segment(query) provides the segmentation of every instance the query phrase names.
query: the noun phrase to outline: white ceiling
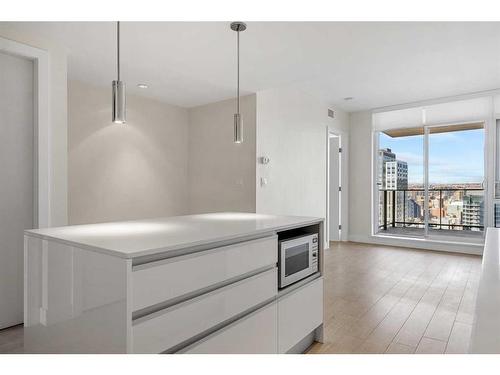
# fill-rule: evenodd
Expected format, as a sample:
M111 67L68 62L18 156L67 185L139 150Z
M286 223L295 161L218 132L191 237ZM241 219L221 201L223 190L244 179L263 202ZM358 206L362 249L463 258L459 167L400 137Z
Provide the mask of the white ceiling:
M241 85L243 94L289 84L298 86L323 100L330 105L353 111L479 91L500 88L500 23L401 23L337 22L250 22L246 31L241 34ZM122 79L128 84L128 93L138 93L180 106L189 107L234 97L236 78L235 63L236 39L227 22L123 22L122 27ZM115 76L115 24L110 22L92 22L84 23L39 22L35 23L12 23L10 27L19 28L65 46L69 50L68 66L69 78L109 87ZM138 83L147 83L150 89L140 90L134 86ZM343 97L355 97L350 101L344 101Z

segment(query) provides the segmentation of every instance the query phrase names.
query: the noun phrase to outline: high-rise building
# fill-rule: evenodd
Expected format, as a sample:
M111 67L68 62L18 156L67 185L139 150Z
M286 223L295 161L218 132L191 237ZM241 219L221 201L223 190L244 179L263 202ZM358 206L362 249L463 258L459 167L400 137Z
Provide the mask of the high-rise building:
M411 199L406 200L406 217L410 219L415 219L420 218L422 214L421 211L421 207L415 200L410 198Z
M377 180L379 188L382 190L386 190L386 164L387 162L396 160L396 156L389 147L384 149L379 149L378 152L378 180ZM380 207L379 212L379 223L383 223L383 207ZM387 204L386 202L381 204Z
M497 229L498 228L500 227L500 205L499 203L495 203L494 208L495 218L494 225Z
M446 208L446 216L449 217L456 218L460 218L462 217L463 207L463 201L454 201L450 203L449 203Z
M395 161L396 160L396 156L392 151L391 149L387 148L385 149L379 149L378 154L378 179L379 185L382 189L386 189L386 183L385 179L386 173L386 163L391 161Z
M481 230L481 228L473 227L475 226L484 227L484 197L482 191L470 191L465 195L463 197L463 201L462 224L464 225L464 229L477 230Z
M395 205L395 221L406 221L404 206L405 196L406 192L402 191L408 189L408 166L406 162L398 160L385 162L385 190L394 190L395 197L394 200L391 199L387 202L388 216L392 222L392 215L393 209L392 207L394 201Z
M385 163L385 188L388 190L404 190L408 188L408 166L406 162L398 160L393 161L389 161Z

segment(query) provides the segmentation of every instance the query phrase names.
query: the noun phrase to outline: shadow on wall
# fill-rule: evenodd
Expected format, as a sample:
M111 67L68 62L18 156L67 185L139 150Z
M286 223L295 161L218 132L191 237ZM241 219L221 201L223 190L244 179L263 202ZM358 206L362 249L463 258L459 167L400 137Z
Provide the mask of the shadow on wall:
M69 93L69 220L71 224L99 222L185 214L187 205L187 157L188 121L187 110L142 98L128 96L127 123L122 125L111 123L111 104L109 90L88 87L80 83L71 82Z

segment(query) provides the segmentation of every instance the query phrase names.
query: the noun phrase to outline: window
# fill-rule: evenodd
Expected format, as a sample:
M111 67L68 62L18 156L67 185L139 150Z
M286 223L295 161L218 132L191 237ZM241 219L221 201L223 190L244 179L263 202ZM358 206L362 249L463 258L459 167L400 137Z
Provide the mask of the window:
M485 225L485 212L483 183L484 179L484 122L474 122L445 125L429 125L416 127L378 131L377 167L379 168L376 184L378 200L376 207L378 211L378 233L389 235L417 237L424 237L436 235L469 238L482 238Z

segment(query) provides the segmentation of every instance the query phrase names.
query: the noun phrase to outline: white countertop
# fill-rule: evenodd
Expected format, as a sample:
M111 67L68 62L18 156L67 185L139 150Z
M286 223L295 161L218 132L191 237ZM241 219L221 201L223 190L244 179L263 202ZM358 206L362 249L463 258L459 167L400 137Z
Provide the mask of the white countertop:
M469 352L474 353L500 353L500 228L488 228L487 230L482 263L482 267L475 310L471 341Z
M69 226L24 231L26 235L57 241L124 258L132 258L149 255L191 247L204 245L217 242L235 240L242 237L252 236L322 222L322 218L269 215L250 213L216 213L159 218L131 221Z

